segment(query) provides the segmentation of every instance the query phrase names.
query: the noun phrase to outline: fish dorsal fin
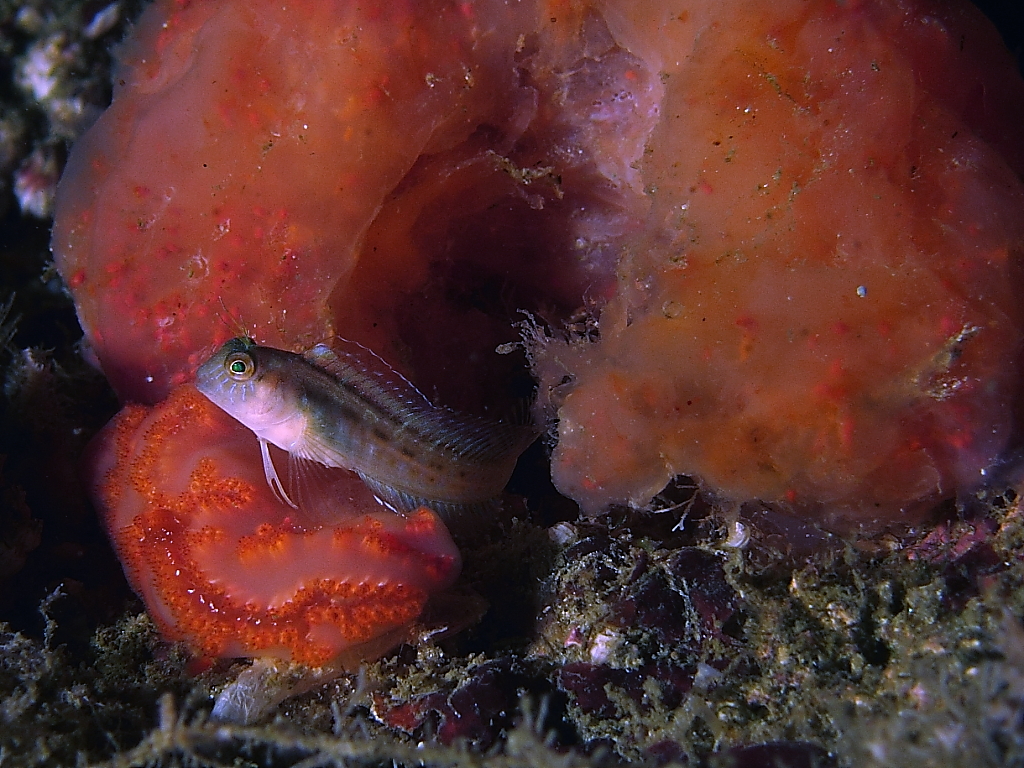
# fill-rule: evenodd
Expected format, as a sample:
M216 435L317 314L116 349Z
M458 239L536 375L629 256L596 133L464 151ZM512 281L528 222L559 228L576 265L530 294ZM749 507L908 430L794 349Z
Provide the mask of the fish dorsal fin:
M432 407L429 400L415 385L378 355L362 345L338 338L345 346L332 347L321 343L304 353L304 357L313 365L342 381L367 390L374 389L388 399L412 407Z
M517 456L535 440L539 433L531 427L491 421L468 414L431 406L428 410L417 413L421 427L431 435L433 444L438 448L449 452L466 462L483 464L500 462Z
M336 348L320 343L304 354L309 362L377 402L389 402L393 410L408 424L408 429L421 433L420 438L460 459L472 463L484 464L503 461L519 455L540 433L532 425L498 422L436 406L406 378L371 350L357 343L340 340L349 346ZM311 453L308 458L319 460Z

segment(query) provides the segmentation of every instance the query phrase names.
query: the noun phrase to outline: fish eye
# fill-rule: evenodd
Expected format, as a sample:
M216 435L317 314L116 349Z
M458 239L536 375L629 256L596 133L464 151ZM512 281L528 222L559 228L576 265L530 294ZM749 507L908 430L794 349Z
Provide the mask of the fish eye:
M225 367L231 378L241 381L251 378L255 371L255 365L251 355L236 352L228 356L225 362Z

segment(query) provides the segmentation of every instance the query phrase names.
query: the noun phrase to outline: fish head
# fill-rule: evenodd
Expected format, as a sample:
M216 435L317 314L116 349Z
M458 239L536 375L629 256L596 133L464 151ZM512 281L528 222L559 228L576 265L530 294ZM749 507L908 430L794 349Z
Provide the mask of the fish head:
M283 423L294 421L296 414L296 406L291 390L283 379L278 357L281 351L258 345L252 338L236 337L225 343L205 362L198 368L195 383L198 390L212 402L258 435L279 444L271 435Z

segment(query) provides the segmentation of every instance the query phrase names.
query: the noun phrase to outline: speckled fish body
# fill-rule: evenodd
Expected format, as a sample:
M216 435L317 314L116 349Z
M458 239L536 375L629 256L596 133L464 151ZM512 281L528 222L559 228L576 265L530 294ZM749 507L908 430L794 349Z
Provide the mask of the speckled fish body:
M377 371L364 364L372 354L364 349L366 359L319 345L303 355L256 344L251 338L239 337L227 342L198 369L196 385L205 396L255 433L264 452L264 464L269 484L293 506L275 472L266 449L267 442L289 453L293 458L357 472L378 495L397 508L407 510L423 504L444 509L486 502L496 497L506 485L518 457L537 434L528 426L492 422L432 405L412 384L390 369L380 371L383 361L375 360Z

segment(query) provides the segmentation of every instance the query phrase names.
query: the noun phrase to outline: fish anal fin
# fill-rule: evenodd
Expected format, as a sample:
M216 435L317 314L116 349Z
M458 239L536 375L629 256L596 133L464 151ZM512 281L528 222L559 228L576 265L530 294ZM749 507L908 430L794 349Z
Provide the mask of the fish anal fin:
M422 507L430 509L439 515L446 523L450 523L464 516L483 516L496 514L500 509L500 500L496 498L473 502L450 502L417 496L393 487L360 473L360 477L377 499L398 513L408 514Z
M302 513L302 520L309 524L320 525L332 524L351 515L351 505L333 491L333 487L339 475L348 471L328 467L319 462L290 454L288 476L289 486L298 503L298 508Z

